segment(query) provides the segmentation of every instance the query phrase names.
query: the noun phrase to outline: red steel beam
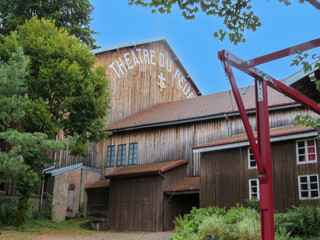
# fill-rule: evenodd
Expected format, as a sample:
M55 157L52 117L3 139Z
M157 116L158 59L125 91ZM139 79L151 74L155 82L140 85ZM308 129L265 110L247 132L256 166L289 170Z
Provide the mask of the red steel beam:
M232 88L233 94L235 98L241 118L243 122L246 133L248 137L249 142L253 152L254 158L257 164L258 171L261 176L265 175L265 170L262 163L261 158L261 157L257 144L256 144L252 129L250 124L248 118L243 102L232 71L231 67L226 60L222 60L224 68L227 74Z
M255 58L248 60L244 62L246 66L247 67L251 67L275 60L285 57L295 54L299 52L306 51L320 46L320 38L318 38L313 40L300 44L284 49L265 55Z
M263 240L274 240L274 211L273 194L272 169L270 139L269 116L268 108L267 87L267 82L260 78L261 79L255 79L256 112L257 132L258 140L258 144L262 163L266 171L266 175L265 179L259 178L260 200L260 207L261 229L261 235Z
M245 67L244 61L239 58L236 56L225 50L223 50L218 53L219 60L227 60L230 65L242 71L255 78L262 78L267 81L268 86L269 86L278 91L284 94L290 98L306 107L319 114L320 114L320 109L318 105L314 102L300 93L296 91L290 87L275 79L269 75L258 69L254 67Z
M297 53L297 51L305 51L320 46L320 39L316 39L311 41L301 44L250 60L246 62L225 50L220 51L218 54L219 59L222 61L226 72L229 78L234 96L252 149L258 168L259 173L260 201L261 235L261 240L274 240L274 213L273 196L272 173L269 120L267 93L267 85L284 94L294 100L309 108L320 115L320 107L315 103L306 97L268 75L255 67L254 66L277 59ZM233 66L255 78L256 88L256 114L257 124L258 146L255 142L251 127L241 98L240 93L235 81L231 66Z

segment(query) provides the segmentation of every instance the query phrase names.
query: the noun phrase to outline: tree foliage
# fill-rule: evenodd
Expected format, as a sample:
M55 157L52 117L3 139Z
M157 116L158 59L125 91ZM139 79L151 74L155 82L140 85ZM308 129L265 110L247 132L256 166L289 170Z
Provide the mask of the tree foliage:
M138 5L151 8L152 13L158 12L161 13L170 13L173 6L177 5L182 12L183 17L188 20L194 19L197 13L201 11L208 15L212 15L217 16L223 19L224 27L214 32L213 36L222 41L227 36L232 43L237 44L241 42L245 42L244 32L248 30L254 31L262 25L259 18L252 10L251 0L184 0L186 1L178 0L129 0L129 5ZM320 10L320 2L317 0L299 0L300 3L308 2L316 8ZM278 0L286 5L290 5L292 1L288 0Z
M89 0L23 0L25 1L17 0L4 0L0 2L0 34L9 35L11 31L15 31L19 25L24 24L25 20L30 19L36 15L40 18L44 18L54 20L57 27L63 27L71 34L79 37L82 42L94 49L94 46L95 39L91 36L96 33L90 27L91 18L90 18L93 8Z
M43 19L39 20L35 16L17 29L17 35L13 33L2 40L3 44L0 47L0 55L8 59L8 51L16 49L18 45L22 46L26 55L30 61L27 68L29 74L26 78L26 84L29 101L24 127L27 132L43 132L51 136L55 135L61 128L65 135L74 136L80 136L78 143L84 144L88 141L92 142L96 142L106 135L101 130L104 126L109 105L108 84L105 73L105 70L101 67L93 68L96 61L94 56L86 45L80 43L79 39L69 34L66 30L56 28L52 21Z
M16 224L19 225L24 222L24 214L28 206L28 200L39 186L41 170L52 158L50 152L67 147L67 143L49 140L46 134L42 133L32 133L20 132L16 129L12 129L12 125L16 128L23 119L25 115L28 102L28 98L26 93L27 89L25 86L25 79L27 75L26 69L28 62L24 55L21 46L10 53L10 48L5 49L7 53L6 57L0 57L0 99L1 103L0 108L1 112L0 117L0 125L1 129L0 136L0 182L11 180L15 182L19 197Z

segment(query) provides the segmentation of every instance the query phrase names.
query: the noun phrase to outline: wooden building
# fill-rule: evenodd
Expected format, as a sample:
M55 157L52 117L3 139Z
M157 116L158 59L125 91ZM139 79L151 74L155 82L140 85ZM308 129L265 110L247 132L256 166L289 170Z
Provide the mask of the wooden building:
M280 211L285 211L293 205L297 206L303 204L320 204L319 179L320 166L318 162L319 156L319 140L315 139L319 134L312 128L293 125L271 129L270 134L272 159L274 198L274 208ZM221 139L205 145L194 147L194 152L201 152L200 187L200 207L205 207L213 205L230 208L238 203L245 204L245 199L259 198L258 171L246 135L239 135Z
M248 198L249 179L257 179L256 169L246 169L241 165L248 154L247 146L238 146L240 137L245 131L231 91L227 91L203 96L165 38L161 38L94 50L98 65L104 66L110 82L111 98L111 107L105 130L113 134L90 148L87 158L73 157L67 152L59 152L56 156L56 164L45 172L48 178L44 187L53 195L53 207L57 214L56 220L62 219L68 214L74 215L81 204L86 203L87 209L95 214L108 216L110 228L121 230L144 231L157 231L173 229L172 221L176 216L189 212L193 206L207 206L213 204L229 206ZM308 113L315 117L319 117L282 94L268 88L269 102L270 128L277 128L294 124L294 118L297 114ZM286 162L286 157L293 153L295 141L301 137L291 138L292 134L280 133L287 137L285 141L275 141L271 149L287 149L274 155L274 160L277 171L287 164L291 171L301 171L305 175L317 170L318 164L295 166ZM240 89L253 130L255 130L255 114L254 87ZM213 144L233 138L233 149L215 151L203 151ZM242 186L234 190L234 196L219 193L233 187L229 184L238 179ZM286 206L279 200L277 204L281 210ZM285 175L281 169L279 181L283 181ZM308 129L300 134L312 134ZM289 194L296 194L294 186ZM288 187L280 184L278 189ZM308 182L314 178L307 177ZM233 173L232 179L227 177Z

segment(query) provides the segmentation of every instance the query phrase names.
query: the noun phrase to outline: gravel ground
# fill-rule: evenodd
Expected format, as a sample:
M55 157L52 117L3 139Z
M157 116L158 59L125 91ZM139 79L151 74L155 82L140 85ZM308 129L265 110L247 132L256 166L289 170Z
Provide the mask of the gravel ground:
M124 233L108 232L104 232L76 235L61 234L51 235L32 235L28 234L28 235L18 232L1 231L0 240L167 240L175 234L172 232L167 232L145 233Z

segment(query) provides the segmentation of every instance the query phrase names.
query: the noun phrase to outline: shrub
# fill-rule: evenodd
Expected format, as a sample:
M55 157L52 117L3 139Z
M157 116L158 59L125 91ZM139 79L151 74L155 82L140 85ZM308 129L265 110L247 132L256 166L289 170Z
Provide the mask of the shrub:
M198 239L204 239L206 235L215 233L221 236L223 235L225 231L225 227L224 220L223 216L215 215L211 215L213 216L206 217L199 226L198 230L199 234L198 233L199 237Z
M0 200L0 225L11 225L14 223L16 215L17 207L17 200L16 198L6 197L1 197Z
M254 210L258 212L260 212L260 200L256 198L251 198L253 199L245 199L246 207Z
M320 208L313 206L300 206L298 207L293 207L286 213L281 213L276 215L275 220L275 224L277 232L284 232L288 233L292 237L298 236L311 237L318 237L320 233Z

